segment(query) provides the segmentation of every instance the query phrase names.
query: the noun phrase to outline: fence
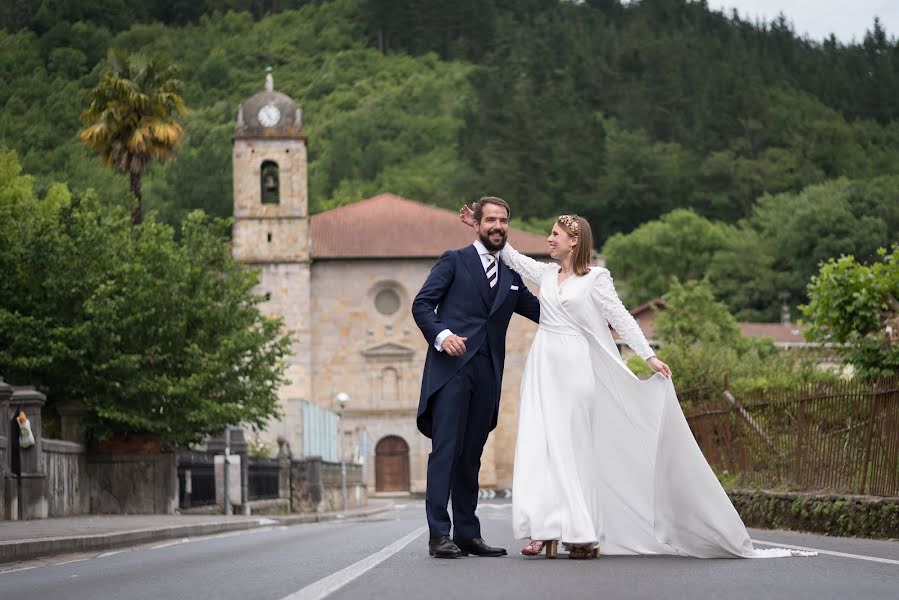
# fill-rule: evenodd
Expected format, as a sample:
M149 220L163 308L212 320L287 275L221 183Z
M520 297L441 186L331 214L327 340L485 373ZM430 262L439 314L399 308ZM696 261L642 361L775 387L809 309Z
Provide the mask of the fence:
M216 492L214 462L214 456L210 454L191 452L178 453L178 465L177 470L179 485L179 507L188 508L198 506L208 506L216 503Z
M708 461L719 475L732 480L724 482L743 487L895 496L899 494L899 378L888 378L872 382L854 381L835 384L817 384L794 390L763 393L737 398L726 392L714 400L694 401L684 409L692 431Z
M247 462L247 480L248 484L247 495L249 501L268 499L277 499L279 496L279 486L280 464L277 459L249 459Z

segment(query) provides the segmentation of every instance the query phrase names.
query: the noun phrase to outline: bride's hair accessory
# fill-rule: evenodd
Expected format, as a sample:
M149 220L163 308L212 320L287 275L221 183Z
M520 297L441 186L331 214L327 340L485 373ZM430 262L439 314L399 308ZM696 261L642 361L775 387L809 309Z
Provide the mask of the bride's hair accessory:
M579 224L576 218L575 219L576 215L562 215L558 217L558 222L562 225L571 233L576 236L579 234Z

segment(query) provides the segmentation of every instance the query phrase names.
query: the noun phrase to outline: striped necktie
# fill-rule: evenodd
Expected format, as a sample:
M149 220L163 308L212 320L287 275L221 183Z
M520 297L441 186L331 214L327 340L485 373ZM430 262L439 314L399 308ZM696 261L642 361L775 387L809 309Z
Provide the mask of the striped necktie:
M497 282L496 261L494 256L490 254L487 254L488 264L486 271L486 275L490 288L494 288Z

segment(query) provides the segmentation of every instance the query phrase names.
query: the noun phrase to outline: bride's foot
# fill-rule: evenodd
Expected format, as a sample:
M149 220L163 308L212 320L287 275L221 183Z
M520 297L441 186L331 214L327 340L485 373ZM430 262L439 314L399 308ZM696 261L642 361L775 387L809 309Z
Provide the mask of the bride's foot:
M558 542L555 540L548 540L544 541L540 540L534 540L520 550L522 554L528 556L538 556L545 548L547 558L557 558L557 546Z
M568 555L570 559L591 559L598 558L599 552L598 547L594 547L591 543L586 545L572 545Z

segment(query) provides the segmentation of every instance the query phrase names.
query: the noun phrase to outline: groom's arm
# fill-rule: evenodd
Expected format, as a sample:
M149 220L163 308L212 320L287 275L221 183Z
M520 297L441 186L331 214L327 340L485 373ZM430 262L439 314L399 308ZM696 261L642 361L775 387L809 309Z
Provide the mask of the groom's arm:
M540 304L538 299L534 296L523 282L520 276L516 274L517 282L519 286L518 300L514 312L515 312L539 324L540 310Z
M424 284L412 303L412 315L417 325L430 345L434 345L439 335L449 328L441 321L436 309L443 300L454 278L455 268L455 259L451 250L442 254L428 276Z

